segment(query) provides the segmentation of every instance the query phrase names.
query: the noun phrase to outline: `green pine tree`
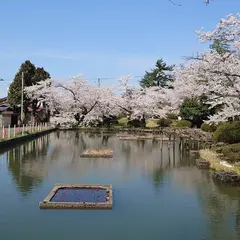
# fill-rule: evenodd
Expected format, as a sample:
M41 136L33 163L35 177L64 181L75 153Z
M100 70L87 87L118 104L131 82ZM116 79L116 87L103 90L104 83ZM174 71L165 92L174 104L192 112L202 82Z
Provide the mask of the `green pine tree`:
M171 82L173 81L173 77L171 74L172 71L174 66L170 65L172 66L167 65L162 59L160 59L156 62L155 66L156 67L149 72L147 70L144 76L140 81L140 86L144 88L149 87L155 86L166 87L164 88L169 87L169 82Z

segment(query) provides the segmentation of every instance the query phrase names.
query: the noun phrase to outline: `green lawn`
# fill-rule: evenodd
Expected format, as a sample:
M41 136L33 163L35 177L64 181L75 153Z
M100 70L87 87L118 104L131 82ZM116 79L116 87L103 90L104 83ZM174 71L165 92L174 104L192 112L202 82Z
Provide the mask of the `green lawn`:
M118 119L118 125L121 126L127 126L128 120L128 118L127 117L123 117L123 118Z
M157 121L158 123L158 119L147 119L146 122L146 128L157 128L158 126Z
M156 128L158 127L157 123L158 119L147 119L146 122L146 128ZM114 126L116 128L127 127L128 119L127 117L121 117L123 118L119 118L118 121L118 125Z

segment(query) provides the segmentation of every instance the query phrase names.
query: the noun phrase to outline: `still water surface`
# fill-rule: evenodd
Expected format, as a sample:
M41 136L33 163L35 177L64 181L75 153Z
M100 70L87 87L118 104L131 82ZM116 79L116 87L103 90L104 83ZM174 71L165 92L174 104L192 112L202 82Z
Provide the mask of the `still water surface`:
M70 239L97 240L150 240L154 239L171 240L229 240L240 239L240 192L238 188L224 187L213 182L209 172L197 169L195 165L195 157L190 157L186 151L181 151L171 143L169 150L167 142L163 144L151 140L135 141L122 141L113 135L89 134L72 131L66 132L56 132L12 149L0 152L0 240L7 240L23 239L28 240L66 240ZM40 210L38 205L46 196L56 183L82 184L112 184L114 192L113 210ZM108 147L114 150L114 159L80 159L80 154L88 148L99 148Z

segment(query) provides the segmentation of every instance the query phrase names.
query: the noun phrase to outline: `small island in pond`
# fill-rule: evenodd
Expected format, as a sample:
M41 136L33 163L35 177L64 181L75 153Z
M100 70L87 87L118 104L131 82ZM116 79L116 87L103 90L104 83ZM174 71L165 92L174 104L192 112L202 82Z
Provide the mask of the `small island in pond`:
M113 151L110 149L89 149L85 151L80 155L80 157L93 158L112 158L113 156Z

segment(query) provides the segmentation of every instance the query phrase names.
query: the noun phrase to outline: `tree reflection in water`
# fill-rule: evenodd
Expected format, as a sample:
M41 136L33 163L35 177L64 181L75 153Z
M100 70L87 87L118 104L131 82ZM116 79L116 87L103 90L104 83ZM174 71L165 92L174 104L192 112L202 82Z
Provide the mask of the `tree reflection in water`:
M42 168L41 170L42 165L41 162L44 161L46 154L47 156L49 141L49 136L45 136L27 143L23 145L18 146L15 148L7 152L8 168L12 176L14 181L23 195L26 196L31 192L33 188L40 185L44 178Z

